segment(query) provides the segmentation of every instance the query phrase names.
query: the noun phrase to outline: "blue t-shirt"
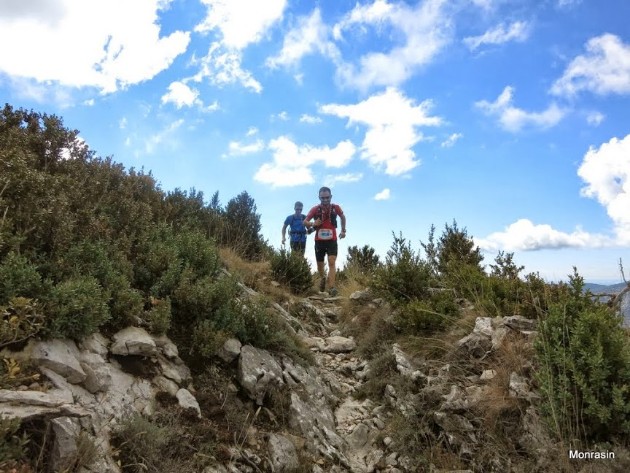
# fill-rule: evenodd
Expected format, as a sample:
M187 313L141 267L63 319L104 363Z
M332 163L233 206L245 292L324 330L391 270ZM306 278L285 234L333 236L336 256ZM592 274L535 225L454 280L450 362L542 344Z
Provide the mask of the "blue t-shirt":
M307 236L307 232L306 228L304 224L305 215L301 213L298 217L294 214L290 214L285 220L283 224L288 226L289 228L290 241L295 242L306 242Z

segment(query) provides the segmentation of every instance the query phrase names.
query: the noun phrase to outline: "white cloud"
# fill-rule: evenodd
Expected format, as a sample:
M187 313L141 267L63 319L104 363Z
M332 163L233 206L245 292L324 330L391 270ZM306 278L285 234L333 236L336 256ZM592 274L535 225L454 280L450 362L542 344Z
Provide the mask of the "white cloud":
M476 239L476 244L486 250L532 250L562 248L598 248L630 245L630 182L630 134L621 140L614 138L597 148L592 148L586 153L577 173L587 185L580 191L583 196L596 199L606 210L614 225L614 237L586 232L579 228L571 233L561 232L546 224L536 225L527 219L521 219L510 225L502 232L496 232L482 239Z
M374 196L374 200L380 201L381 200L389 200L391 197L391 193L389 188L385 188Z
M512 106L512 98L514 89L508 85L494 102L489 102L484 100L476 102L475 106L489 115L498 117L501 127L510 132L516 132L525 127L548 128L553 127L563 119L567 112L565 109L560 108L557 104L553 103L543 112L528 112Z
M506 27L504 24L499 25L492 29L485 32L483 35L465 38L463 41L469 48L472 51L485 44L496 45L505 43L511 41L523 42L529 37L530 27L528 23L523 21L517 21Z
M599 95L616 94L630 94L630 45L624 44L619 37L611 34L605 34L598 37L591 38L586 45L586 54L578 56L568 65L561 78L554 83L550 93L561 96L573 96L582 91L588 91Z
M453 147L456 142L457 141L463 137L463 134L459 133L454 133L449 136L446 140L441 143L441 147L445 148L448 147Z
M253 136L257 134L258 134L259 131L258 128L254 127L250 127L247 132L246 135L247 136Z
M299 121L303 123L315 124L320 123L323 121L320 117L308 115L309 114L304 114L300 117Z
M586 119L588 124L593 126L597 126L601 124L605 119L605 115L599 112L595 111L588 113Z
M185 106L190 107L194 105L199 105L202 103L199 99L199 92L180 81L177 81L170 84L168 88L168 93L162 96L161 101L163 104L172 103L179 109Z
M158 22L158 12L170 3L159 0L149 0L129 2L122 0L59 0L55 2L32 1L28 2L5 2L0 3L0 44L12 46L0 48L0 71L12 77L33 79L39 82L51 81L57 85L75 87L93 86L107 93L150 79L170 66L174 59L185 51L190 41L189 33L177 31L160 38L160 26Z
M581 165L578 170L578 174L587 185L581 191L582 195L595 199L606 208L608 214L614 224L618 242L626 245L630 244L630 134L621 140L614 138L597 148L591 148L586 154Z
M273 187L288 187L314 183L314 179L311 167L316 164L322 164L326 167L341 168L348 165L356 151L354 145L349 141L342 141L333 148L327 146L315 147L308 145L299 146L284 135L269 142L268 147L273 153L273 162L263 164L254 176L255 180L264 183L269 184Z
M323 180L324 184L330 187L334 187L336 183L342 182L345 183L349 183L356 182L360 181L363 177L363 173L347 173L343 174L333 175L332 174L325 176Z
M277 22L282 19L283 13L287 4L287 0L267 0L263 1L257 0L200 0L207 8L207 15L203 22L195 27L196 32L206 33L217 28L221 33L221 42L227 48L241 50L253 43L259 42L267 33L270 28Z
M285 36L282 49L278 55L267 59L266 63L268 67L275 68L281 66L290 66L298 64L303 56L317 52L332 59L336 59L339 55L337 48L328 38L330 34L329 29L322 21L320 11L317 7L310 16L300 18L296 27L290 30Z
M535 224L527 219L520 219L514 223L510 224L503 232L495 232L483 239L475 239L475 243L481 248L488 251L504 250L509 251L528 251L545 249L574 248L585 248L602 247L610 244L610 239L602 235L593 235L578 229L571 233L562 232L554 229L548 224Z
M341 38L345 30L356 27L376 27L376 33L387 33L387 39L400 38L399 42L386 52L370 52L360 57L358 64L338 63L337 75L342 84L362 90L366 90L373 86L385 86L398 85L406 80L421 67L429 63L448 43L451 37L450 14L445 11L448 4L447 0L425 0L412 7L403 2L390 4L384 0L378 0L372 4L365 6L358 5L334 27L335 36ZM390 26L394 32L385 31L384 25Z
M173 136L175 133L185 122L182 118L171 123L159 132L149 137L145 141L144 152L147 154L151 154L159 147L167 145L171 147L176 147L176 141Z
M200 65L200 70L192 79L199 82L206 78L214 85L221 87L228 84L239 83L244 87L258 93L262 92L262 86L253 76L250 72L241 68L242 57L240 52L235 50L227 50L219 43L215 41L210 47L207 55L199 60L194 60L192 63Z
M389 88L384 92L372 96L360 103L353 105L328 104L320 107L320 112L348 119L348 126L355 124L365 125L367 129L361 148L361 158L366 160L373 166L379 169L383 168L388 175L401 175L421 164L412 149L423 137L422 133L416 129L420 126L435 126L441 124L441 118L430 116L429 111L432 105L430 101L425 101L416 106L412 99L403 96L396 88Z
M384 25L395 11L395 6L386 0L376 0L368 5L361 5L357 4L353 10L344 17L341 21L334 25L333 30L333 35L336 40L341 40L343 37L343 31L351 28L355 25Z
M557 4L559 8L569 8L577 5L581 3L582 0L558 0Z
M243 143L235 141L231 141L229 144L229 150L227 156L240 156L244 155L257 153L263 150L265 146L263 140L256 140L255 142L249 143Z
M286 111L282 111L277 114L275 114L271 115L271 120L274 121L274 120L287 121L289 120L289 116L287 112Z

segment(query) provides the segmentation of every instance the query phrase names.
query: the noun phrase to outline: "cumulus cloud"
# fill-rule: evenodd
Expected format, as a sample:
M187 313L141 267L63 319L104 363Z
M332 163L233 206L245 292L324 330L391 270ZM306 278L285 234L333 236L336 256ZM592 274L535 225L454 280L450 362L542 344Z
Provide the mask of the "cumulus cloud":
M270 28L274 26L282 17L287 4L287 0L267 0L263 2L259 0L200 0L207 8L207 13L205 19L195 27L195 31L202 33L218 30L221 34L221 42L226 48L241 50L251 44L259 41L264 38Z
M234 156L240 156L257 153L263 150L265 146L263 140L258 140L248 143L244 143L236 141L231 141L228 146L228 153L223 157Z
M363 125L367 127L361 148L361 158L365 160L378 169L383 169L387 175L401 175L421 164L412 148L423 139L423 135L417 128L421 126L434 126L442 124L442 118L428 115L432 105L431 101L424 101L418 105L395 88L389 88L382 93L374 95L359 103L352 105L328 104L320 107L320 112L348 119L348 126L355 124Z
M201 102L199 98L199 92L195 89L190 87L184 83L179 81L177 81L170 84L168 88L168 92L162 96L161 101L163 104L172 103L179 109L183 107L190 107L196 105L201 105Z
M55 2L44 2L40 0L25 2L0 2L0 44L12 46L0 48L0 71L13 78L32 79L41 83L50 81L57 85L75 87L89 86L98 88L104 93L109 93L152 78L170 66L174 59L185 51L190 41L190 34L179 30L161 38L157 14L171 2L160 0L150 0L129 2L122 0L94 0L87 2L72 0L59 0Z
M316 52L334 60L338 59L339 53L334 43L329 40L330 32L330 28L322 21L320 9L316 8L310 15L299 19L297 25L288 32L285 36L282 48L278 55L268 58L266 62L267 66L274 68L282 66L290 66L298 64L302 57Z
M623 43L619 37L611 34L605 34L591 39L586 43L586 53L575 58L569 63L562 76L552 86L551 93L560 96L573 96L583 91L591 92L599 95L616 94L630 94L630 45Z
M535 224L528 219L520 219L514 223L510 224L504 231L493 233L484 238L475 239L475 243L481 248L488 251L506 250L511 251L527 251L547 249L572 248L585 248L602 247L610 244L611 239L603 235L594 235L577 228L572 234L556 230L547 224Z
M365 5L359 4L338 23L333 28L335 38L341 39L346 30L357 28L365 29L372 28L376 34L386 35L387 39L400 38L399 42L384 52L370 52L360 57L357 63L338 62L337 75L342 84L362 90L375 86L395 86L401 84L420 68L428 63L450 42L451 34L450 16L446 8L449 3L445 0L429 0L418 2L416 6L410 6L403 2L397 3L389 3L384 0L377 0L371 4ZM392 31L387 30L384 26L388 26Z
M587 185L581 190L582 195L595 199L606 208L607 214L613 221L618 242L626 245L630 244L630 134L621 140L614 138L597 148L591 148L586 154L578 170L578 174Z
M241 52L236 50L227 50L218 42L212 43L206 56L200 59L195 59L192 63L199 66L199 70L191 79L200 83L203 79L208 79L210 83L219 87L231 84L237 83L250 90L257 93L262 92L262 86L253 76L249 71L242 69L241 65L242 59Z
M522 21L518 21L507 25L501 24L492 29L486 31L483 35L465 38L463 41L470 50L473 51L483 45L496 45L505 43L511 41L523 42L529 37L530 31L530 25L526 22Z
M299 146L286 136L282 136L269 142L268 147L273 152L273 161L262 165L256 173L254 179L259 182L269 184L273 187L290 187L305 184L312 184L314 180L312 168L316 163L329 168L342 168L349 164L356 150L351 141L342 141L332 148L328 146L316 147L309 145L303 145Z
M381 200L389 200L391 197L391 193L389 188L384 188L381 192L377 193L374 197L374 200L380 201Z
M594 248L630 245L630 182L630 134L622 139L614 138L597 148L592 148L586 153L577 173L586 184L581 191L582 196L596 199L606 210L614 226L614 236L588 233L579 228L570 233L559 231L546 224L535 224L527 219L521 219L510 225L503 232L495 232L483 239L476 239L476 243L485 250L532 250L566 248Z
M568 112L553 102L546 110L539 112L527 112L512 105L514 89L508 85L494 102L489 102L485 100L476 102L475 106L490 116L496 116L502 128L511 132L516 132L525 127L546 128L553 127L563 119Z

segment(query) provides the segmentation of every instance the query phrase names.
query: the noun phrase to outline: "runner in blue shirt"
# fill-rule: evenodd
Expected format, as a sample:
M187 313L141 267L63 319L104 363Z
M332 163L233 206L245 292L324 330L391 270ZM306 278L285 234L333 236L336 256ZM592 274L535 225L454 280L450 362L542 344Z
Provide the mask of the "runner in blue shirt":
M302 202L297 201L294 206L295 213L287 217L282 228L282 245L284 245L286 241L286 231L288 227L290 228L289 232L290 238L290 246L293 252L298 252L303 255L305 251L306 245L307 233L310 233L304 225L304 221L305 215L302 214L303 206Z

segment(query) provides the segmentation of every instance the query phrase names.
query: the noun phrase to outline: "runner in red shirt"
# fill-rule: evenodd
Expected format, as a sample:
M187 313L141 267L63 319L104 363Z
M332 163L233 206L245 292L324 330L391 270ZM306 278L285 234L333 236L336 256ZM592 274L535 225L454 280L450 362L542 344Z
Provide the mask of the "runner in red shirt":
M346 234L346 218L340 206L331 202L332 193L329 187L322 187L319 191L319 197L321 204L313 207L307 214L304 221L305 226L315 228L315 253L318 271L320 278L320 292L325 292L326 286L324 259L327 254L329 271L328 278L329 295L336 296L338 292L335 287L336 269L335 265L338 252L336 221L338 216L341 222L341 232L338 234L340 239L345 238Z

